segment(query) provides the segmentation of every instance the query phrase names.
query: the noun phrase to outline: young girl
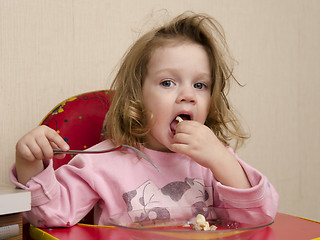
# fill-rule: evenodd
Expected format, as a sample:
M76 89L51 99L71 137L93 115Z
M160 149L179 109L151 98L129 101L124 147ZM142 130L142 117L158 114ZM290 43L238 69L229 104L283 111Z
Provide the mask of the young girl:
M42 227L74 225L80 220L96 205L95 224L107 225L109 216L126 211L134 221L174 216L170 209L175 206L190 206L200 211L210 206L240 208L238 209L254 208L274 218L278 204L278 195L265 176L239 159L229 145L230 139L239 144L244 137L239 124L231 110L225 93L229 83L233 79L232 70L228 63L228 52L222 29L218 23L209 16L190 13L184 13L163 26L155 29L142 36L131 48L124 57L118 73L112 85L115 94L105 122L105 140L92 148L92 150L107 149L119 144L126 144L141 149L158 167L160 172L145 160L140 158L131 150L94 155L86 154L78 155L67 165L63 166L54 172L52 165L53 148L70 149L56 131L44 126L37 127L18 141L16 148L16 163L11 173L11 179L18 187L32 191L32 210L26 214L32 224ZM181 118L179 122L177 116Z

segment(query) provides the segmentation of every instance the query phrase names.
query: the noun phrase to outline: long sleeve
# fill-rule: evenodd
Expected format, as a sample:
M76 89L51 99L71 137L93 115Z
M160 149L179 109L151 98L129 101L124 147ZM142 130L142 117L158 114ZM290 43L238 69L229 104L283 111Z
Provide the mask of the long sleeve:
M19 183L16 177L15 168L13 167L10 175L11 181L19 187L31 192L31 204L32 210L26 213L26 217L33 225L41 227L47 227L52 226L61 227L72 226L82 219L90 210L94 206L98 199L97 194L94 189L94 185L87 176L90 174L86 166L70 166L58 169L55 173L52 166L52 161L50 161L49 165L39 174L31 179L25 186Z
M245 172L250 182L252 187L248 189L236 189L231 187L225 186L218 182L216 182L214 186L215 202L215 206L222 206L228 208L244 208L242 209L251 208L258 209L262 213L274 218L278 210L279 196L275 189L268 179L257 170L249 165L243 161L235 154L234 154L238 160Z

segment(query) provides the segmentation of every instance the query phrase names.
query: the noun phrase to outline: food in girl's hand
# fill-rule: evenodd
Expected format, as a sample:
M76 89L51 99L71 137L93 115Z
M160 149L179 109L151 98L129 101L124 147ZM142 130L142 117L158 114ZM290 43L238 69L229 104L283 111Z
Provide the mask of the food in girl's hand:
M179 123L183 121L183 119L179 116L177 116L176 119Z
M218 228L214 225L212 225L210 226L209 222L207 222L205 218L202 214L198 214L196 217L196 221L193 225L193 229L195 230L202 231L214 231Z

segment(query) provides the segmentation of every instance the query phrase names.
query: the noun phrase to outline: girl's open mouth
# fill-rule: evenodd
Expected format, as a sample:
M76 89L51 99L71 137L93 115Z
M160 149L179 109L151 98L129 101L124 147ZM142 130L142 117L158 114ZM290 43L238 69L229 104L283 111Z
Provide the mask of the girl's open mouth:
M187 120L191 120L191 116L187 114L181 114L177 116L172 120L172 121L170 125L171 132L172 132L174 136L176 132L176 130L177 124L182 121Z

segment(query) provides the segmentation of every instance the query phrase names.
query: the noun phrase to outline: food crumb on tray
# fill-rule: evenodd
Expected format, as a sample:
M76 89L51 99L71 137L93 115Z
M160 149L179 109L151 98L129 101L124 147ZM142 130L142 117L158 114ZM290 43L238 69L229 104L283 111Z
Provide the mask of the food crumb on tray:
M208 221L207 222L205 218L202 214L199 214L196 216L196 220L194 224L191 225L193 225L193 229L195 230L202 231L215 231L217 228L217 226L213 225L210 226L210 225Z

